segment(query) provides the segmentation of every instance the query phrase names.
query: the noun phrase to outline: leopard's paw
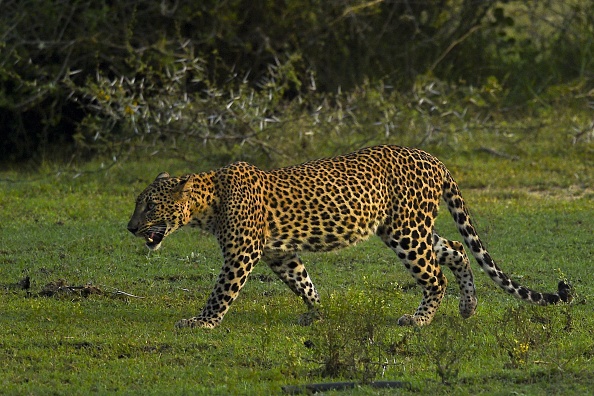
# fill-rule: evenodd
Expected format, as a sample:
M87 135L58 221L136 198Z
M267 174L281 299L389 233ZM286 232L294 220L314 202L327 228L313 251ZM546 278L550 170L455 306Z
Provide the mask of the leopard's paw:
M398 319L398 325L403 326L424 326L430 324L432 320L432 318L433 317L429 318L425 316L404 314L406 315L404 315Z
M216 327L216 324L206 321L197 317L193 317L193 318L186 319L182 319L175 323L175 327L176 329L187 328L212 328Z

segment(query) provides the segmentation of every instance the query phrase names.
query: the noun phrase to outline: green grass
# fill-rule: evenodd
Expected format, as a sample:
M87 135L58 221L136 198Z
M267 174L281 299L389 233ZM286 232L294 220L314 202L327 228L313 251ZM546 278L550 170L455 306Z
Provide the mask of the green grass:
M523 305L498 289L473 263L479 300L476 316L464 321L457 312L457 287L448 269L449 290L431 326L420 329L398 327L398 316L414 311L422 295L393 253L375 239L339 252L302 255L322 296L324 320L303 328L295 323L306 307L263 265L258 265L219 329L174 331L174 321L198 313L211 290L222 262L214 238L196 230L183 230L168 238L160 251L148 254L142 242L125 231L135 196L161 169L176 173L197 169L178 162L123 163L109 170L75 177L69 173L46 172L44 177L11 171L1 174L0 217L0 394L281 394L281 386L322 382L383 380L404 381L411 387L398 391L404 394L587 394L594 378L594 343L590 332L594 325L590 303L594 294L591 266L594 231L591 157L585 154L573 157L574 164L560 156L539 157L527 153L519 162L468 152L464 155L445 151L441 156L462 184L462 191L491 254L511 276L534 289L555 290L557 281L565 276L575 285L576 297L572 305L542 308ZM46 284L63 278L71 285L96 285L103 293L83 297L76 293L42 297L36 295ZM449 215L443 210L437 226L444 235L459 240ZM388 391L362 387L339 394L392 394ZM32 279L30 293L18 289L16 283L27 275ZM127 292L137 297L126 297L116 291Z

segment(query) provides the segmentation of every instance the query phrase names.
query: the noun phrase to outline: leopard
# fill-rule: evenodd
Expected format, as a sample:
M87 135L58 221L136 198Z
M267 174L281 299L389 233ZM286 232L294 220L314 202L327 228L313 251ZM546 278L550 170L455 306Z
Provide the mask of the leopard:
M396 254L422 291L422 299L414 314L403 314L397 321L398 326L425 326L431 323L446 291L447 281L441 266L447 267L453 272L460 291L458 311L463 318L470 318L477 309L476 289L470 262L462 243L444 238L435 231L435 223L441 201L445 203L465 244L478 264L493 282L506 292L522 301L540 306L571 302L570 283L560 280L555 293L539 292L522 285L508 275L496 264L478 235L458 185L444 164L434 156L420 149L390 145L379 145L358 150L349 154L313 160L296 165L269 170L263 170L249 163L240 161L214 170L175 177L163 172L137 197L134 211L126 228L133 234L144 239L149 250L158 249L166 237L183 226L197 227L214 235L222 251L223 264L215 285L202 311L196 316L176 322L175 328L215 328L220 324L260 259L306 304L308 310L297 320L307 324L319 318L320 296L299 255L303 252L327 252L354 245L375 235Z

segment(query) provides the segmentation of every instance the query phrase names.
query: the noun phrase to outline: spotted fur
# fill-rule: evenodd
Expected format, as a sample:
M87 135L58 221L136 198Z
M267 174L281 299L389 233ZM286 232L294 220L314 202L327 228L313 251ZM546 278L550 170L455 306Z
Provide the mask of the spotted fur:
M414 315L404 315L398 320L401 325L426 325L431 322L444 295L447 282L439 264L445 265L453 271L461 292L459 308L461 315L466 318L474 314L477 302L473 277L468 258L461 243L440 237L434 230L440 199L444 200L468 248L482 268L497 285L520 300L539 305L553 304L570 301L568 284L560 282L556 293L540 293L527 288L510 279L494 262L478 236L456 183L444 165L436 158L421 150L394 146L376 146L333 158L316 160L295 166L266 171L244 162L239 162L211 172L174 177L162 172L138 197L134 213L127 227L135 236L144 237L150 250L159 248L164 237L184 225L199 227L215 235L223 253L224 263L217 282L203 310L198 316L178 321L177 327L215 327L219 325L258 261L263 258L273 271L313 312L320 299L315 287L298 255L299 251L329 251L352 245L375 234L396 253L423 291L423 298Z

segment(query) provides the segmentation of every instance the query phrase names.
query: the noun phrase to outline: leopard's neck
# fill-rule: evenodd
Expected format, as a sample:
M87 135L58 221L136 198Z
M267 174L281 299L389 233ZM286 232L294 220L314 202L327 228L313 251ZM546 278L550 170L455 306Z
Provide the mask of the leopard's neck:
M215 225L214 220L215 209L218 203L218 199L215 193L215 185L214 181L215 171L200 173L191 175L188 184L188 210L190 215L186 224L192 227L197 227L207 231L214 232Z

